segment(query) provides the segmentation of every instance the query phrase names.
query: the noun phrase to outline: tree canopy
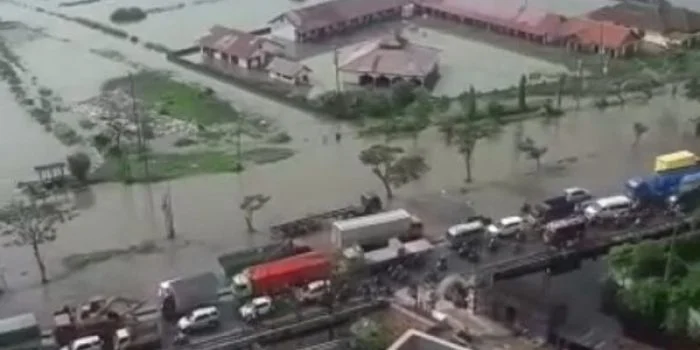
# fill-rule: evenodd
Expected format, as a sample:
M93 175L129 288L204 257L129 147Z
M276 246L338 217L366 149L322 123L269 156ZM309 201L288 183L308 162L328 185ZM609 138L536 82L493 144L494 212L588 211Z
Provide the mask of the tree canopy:
M377 176L385 187L386 194L389 199L393 198L393 188L398 188L408 183L419 179L431 169L421 155L404 155L404 148L382 144L375 144L364 150L359 154L359 158L362 163L370 167L373 174Z

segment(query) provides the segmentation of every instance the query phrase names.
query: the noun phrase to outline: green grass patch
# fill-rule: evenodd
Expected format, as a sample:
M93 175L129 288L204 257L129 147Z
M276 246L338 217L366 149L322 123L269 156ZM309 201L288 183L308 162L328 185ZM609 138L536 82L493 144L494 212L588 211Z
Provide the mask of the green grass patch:
M256 148L246 151L242 154L243 159L250 161L256 164L265 164L277 162L291 157L295 154L294 150L288 148L276 147L259 147L261 148Z
M242 165L234 156L225 152L208 151L204 152L178 153L163 154L157 153L148 155L148 176L146 172L146 165L142 158L134 155L128 156L124 165L118 157L109 157L90 177L93 182L117 182L122 181L130 183L155 182L182 177L208 173L234 173L242 170Z
M153 71L143 71L132 76L135 95L159 113L178 119L189 121L204 125L235 122L240 116L239 112L226 101L219 98L212 89L173 80L167 73ZM103 84L102 89L106 91L117 89L122 89L129 91L131 84L130 78L126 76L109 80Z

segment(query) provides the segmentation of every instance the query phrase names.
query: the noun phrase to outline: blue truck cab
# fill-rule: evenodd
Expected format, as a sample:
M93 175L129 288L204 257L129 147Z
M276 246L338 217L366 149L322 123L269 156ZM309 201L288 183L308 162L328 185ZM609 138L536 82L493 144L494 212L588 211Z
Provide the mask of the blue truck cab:
M632 199L645 204L662 205L666 205L670 197L676 195L685 188L693 188L695 183L700 184L700 167L696 166L692 166L654 174L645 178L637 177L628 180L625 186L626 194Z

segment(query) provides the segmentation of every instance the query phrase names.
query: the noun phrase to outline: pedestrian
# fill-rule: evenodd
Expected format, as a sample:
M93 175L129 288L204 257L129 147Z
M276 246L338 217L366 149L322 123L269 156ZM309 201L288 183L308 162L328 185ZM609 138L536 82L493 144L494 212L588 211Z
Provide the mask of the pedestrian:
M340 143L342 136L342 135L339 131L335 133L335 138L337 143Z

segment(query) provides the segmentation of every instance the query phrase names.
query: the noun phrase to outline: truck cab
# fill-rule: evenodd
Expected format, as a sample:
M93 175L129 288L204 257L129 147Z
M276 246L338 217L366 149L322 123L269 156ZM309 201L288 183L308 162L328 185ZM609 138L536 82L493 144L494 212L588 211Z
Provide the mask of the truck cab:
M232 279L232 291L234 295L240 298L244 298L249 297L253 294L252 286L248 271L245 270L235 275Z

